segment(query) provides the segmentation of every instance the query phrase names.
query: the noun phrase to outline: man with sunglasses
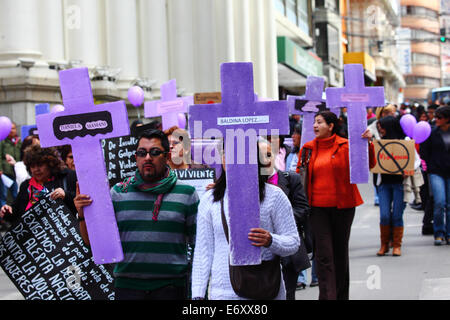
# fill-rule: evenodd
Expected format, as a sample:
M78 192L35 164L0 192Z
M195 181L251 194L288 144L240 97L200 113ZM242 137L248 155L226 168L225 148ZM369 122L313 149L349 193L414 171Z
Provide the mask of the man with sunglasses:
M450 106L442 106L437 108L434 115L436 120L436 126L432 131L429 138L420 145L420 156L426 163L432 192L434 201L434 217L433 221L434 231L435 245L440 245L445 243L450 244Z
M115 292L117 300L181 300L187 298L187 279L188 271L187 244L194 244L197 211L199 200L195 188L178 181L175 174L167 165L167 160L169 149L169 143L166 135L160 130L147 130L140 135L135 156L138 168L133 176L111 188L111 194L124 253L124 260L116 264L114 271L115 281ZM88 242L88 237L83 217L83 207L93 202L88 195L78 194L74 201L77 208L80 222L80 230L84 239Z

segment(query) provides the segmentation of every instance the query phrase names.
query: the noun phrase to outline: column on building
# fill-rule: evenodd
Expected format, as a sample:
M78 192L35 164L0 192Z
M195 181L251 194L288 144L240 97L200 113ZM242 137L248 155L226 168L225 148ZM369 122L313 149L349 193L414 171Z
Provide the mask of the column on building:
M32 0L2 0L0 3L0 58L1 64L16 64L19 57L38 59L42 56L39 40L39 18L38 14L39 2Z
M159 88L161 84L169 80L169 53L168 30L168 14L166 4L166 0L137 0L139 24L139 72L140 77L156 81L155 87Z
M266 48L265 39L265 32L264 9L264 2L260 0L250 0L250 15L251 37L251 58L253 62L255 92L257 93L259 97L267 98L266 68L266 56L265 52Z
M219 63L217 58L218 48L216 44L217 38L215 20L215 1L207 0L193 0L192 14L193 18L192 22L193 22L192 28L193 36L192 35L194 66L195 88L197 92L209 92L219 90L220 92L220 86L216 86L220 84L219 77L220 79Z
M64 63L65 59L64 38L64 34L63 1L61 0L39 0L39 7L37 16L39 17L40 45L42 52L42 58L49 63Z
M136 1L110 0L105 1L106 11L106 49L107 65L112 68L121 70L117 83L120 89L127 89L131 86L131 82L136 79L139 73L137 20L137 10Z
M252 58L251 55L251 47L250 24L250 0L233 0L234 22L235 56L236 62L250 62Z
M193 0L168 0L168 21L169 55L169 72L170 78L175 78L177 82L177 87L185 89L185 93L193 93L195 90L195 72L194 61L193 22Z
M278 62L277 57L277 45L276 36L277 38L276 30L275 9L274 4L272 0L261 0L264 4L264 15L265 27L264 31L265 35L265 45L266 75L266 79L267 97L277 100L279 95L278 88L278 70L277 66Z
M104 32L105 21L104 6L104 0L64 0L65 33L67 57L68 61L81 61L81 64L88 67L103 66L106 64L105 49L106 46Z

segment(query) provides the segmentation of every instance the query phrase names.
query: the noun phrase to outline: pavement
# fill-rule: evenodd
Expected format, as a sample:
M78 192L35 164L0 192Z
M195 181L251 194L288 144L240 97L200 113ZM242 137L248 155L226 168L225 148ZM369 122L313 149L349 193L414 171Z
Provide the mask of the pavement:
M379 232L379 207L374 205L373 185L368 184L358 186L365 203L357 209L351 232L349 249L350 265L350 300L450 300L450 245L433 246L434 239L432 235L425 236L421 234L423 211L418 211L411 209L408 204L403 216L405 229L402 247L402 254L399 258L392 256L392 250L385 256L381 257L375 256L380 247ZM319 295L319 287L308 288L296 291L296 300L317 300ZM309 268L307 282L311 280L311 270Z

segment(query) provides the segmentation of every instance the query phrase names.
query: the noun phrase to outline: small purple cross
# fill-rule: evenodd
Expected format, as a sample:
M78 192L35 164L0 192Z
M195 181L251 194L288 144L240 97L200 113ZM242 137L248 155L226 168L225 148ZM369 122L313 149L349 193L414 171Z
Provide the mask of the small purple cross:
M258 130L260 135L267 135L269 130L276 129L281 134L289 134L288 110L286 101L268 101L260 102L255 99L253 80L253 68L252 63L223 63L221 69L222 103L215 104L191 105L189 109L189 129L192 138L199 138L224 137L225 141L226 170L228 199L231 261L231 265L244 265L261 264L260 248L252 246L248 236L251 228L260 227L258 180L258 170L256 149ZM208 134L202 130L215 131L215 134Z
M174 126L180 127L178 119L178 113L187 113L189 105L193 104L193 96L189 96L177 98L176 81L177 80L173 79L161 85L160 89L161 95L161 100L151 101L145 102L144 107L145 117L148 118L162 116L162 127L164 131Z
M325 109L325 100L322 98L324 86L324 80L322 77L308 76L307 78L306 91L304 96L287 96L288 105L290 114L299 114L303 116L301 140L300 148L307 142L312 141L315 137L313 127L315 116L318 112ZM330 110L339 116L339 109L337 108Z
M385 106L384 87L365 87L364 80L364 72L362 64L348 64L344 66L344 72L345 88L326 88L327 104L328 107L347 107L349 140L350 166L350 182L353 184L364 183L368 183L369 177L368 144L361 136L367 128L367 113L366 108L369 107Z
M61 89L65 110L61 112L42 115L36 117L39 134L42 147L57 146L71 144L81 194L89 194L93 201L91 205L84 208L86 222L95 264L117 263L123 259L123 253L113 206L110 195L110 189L106 173L105 162L101 145L101 139L129 135L129 128L128 117L125 103L120 101L98 105L94 104L89 75L87 67L62 71L59 73Z

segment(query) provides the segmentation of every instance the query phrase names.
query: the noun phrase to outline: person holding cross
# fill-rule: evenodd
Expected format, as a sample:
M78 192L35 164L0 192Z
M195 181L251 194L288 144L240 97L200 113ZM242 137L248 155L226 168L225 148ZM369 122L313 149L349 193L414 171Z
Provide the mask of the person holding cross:
M361 196L356 185L350 183L349 148L348 140L338 136L338 117L331 111L321 111L315 116L314 127L315 139L305 144L300 152L298 168L304 165L307 167L307 196L311 209L310 221L313 235L316 268L319 284L319 300L349 300L349 265L348 246L351 227L355 213L355 207L363 203ZM375 159L374 148L371 142L372 135L368 129L360 135L369 141L369 167L375 166ZM303 165L302 160L304 152L310 160Z
M209 281L209 300L239 300L246 299L236 294L230 282L229 263L230 247L226 236L222 219L222 212L229 225L228 195L226 176L225 155L222 154L222 172L213 189L207 191L202 197L200 202L197 225L197 232L193 262L192 291L192 297L196 300L204 299ZM269 183L267 170L261 156L258 159L258 189L260 204L260 227L248 229L248 240L253 246L261 248L261 260L273 260L276 255L283 257L290 256L296 253L299 247L300 241L291 205L289 199L280 188ZM286 292L284 281L281 280L279 290L275 300L286 300ZM303 207L307 203L300 203Z
M169 142L166 135L161 130L147 130L142 133L138 140L136 155L137 169L134 175L123 182L112 187L110 191L125 257L123 261L117 263L114 270L115 282L115 292L117 300L181 300L187 298L187 277L188 272L187 243L193 245L196 226L197 209L199 201L195 188L178 181L176 175L167 165L167 159L169 151ZM86 243L90 243L84 219L83 208L93 203L90 196L78 193L74 200L80 222L80 231Z

